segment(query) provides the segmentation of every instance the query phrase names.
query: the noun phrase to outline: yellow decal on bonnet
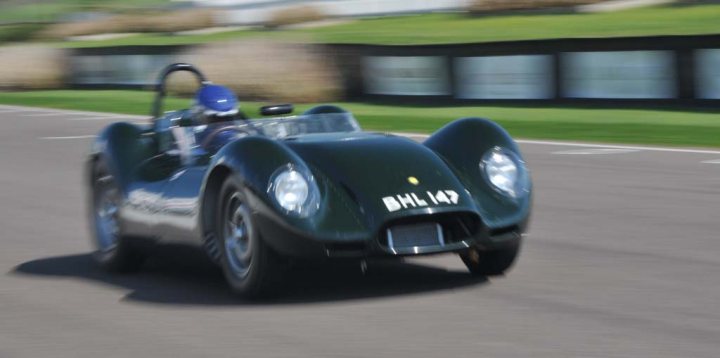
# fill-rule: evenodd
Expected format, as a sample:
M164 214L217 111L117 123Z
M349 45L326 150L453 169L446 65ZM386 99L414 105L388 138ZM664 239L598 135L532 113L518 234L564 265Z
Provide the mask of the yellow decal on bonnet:
M416 177L412 176L411 176L407 178L407 179L410 184L415 185L417 186L419 183L419 181Z

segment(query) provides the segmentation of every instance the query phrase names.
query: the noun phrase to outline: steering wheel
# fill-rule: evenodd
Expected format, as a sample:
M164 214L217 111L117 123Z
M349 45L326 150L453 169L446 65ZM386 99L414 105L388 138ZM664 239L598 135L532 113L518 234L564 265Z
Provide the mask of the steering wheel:
M194 74L200 86L210 84L210 81L206 78L204 74L191 64L183 63L177 63L167 66L161 73L155 87L156 95L151 114L153 119L157 119L161 117L163 106L163 101L166 96L166 83L168 78L172 73L182 71L190 72Z

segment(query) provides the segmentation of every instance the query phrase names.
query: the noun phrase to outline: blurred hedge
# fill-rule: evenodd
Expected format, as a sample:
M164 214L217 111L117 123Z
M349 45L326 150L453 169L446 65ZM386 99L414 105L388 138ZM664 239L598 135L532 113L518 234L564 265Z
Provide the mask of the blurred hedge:
M212 80L219 84L225 85L233 89L241 99L260 100L282 102L310 102L331 101L339 99L342 92L341 80L335 66L325 53L325 47L305 44L294 44L257 40L246 40L223 43L214 43L193 47L179 57L182 61L195 64ZM176 76L170 81L169 90L179 94L193 93L197 85L190 76Z
M67 63L64 51L60 49L37 45L14 45L0 47L0 89L4 90L31 89L55 89L63 87Z
M157 32L173 32L200 29L216 26L215 11L210 9L193 9L165 12L153 12L116 15L95 20L75 22L61 23L50 26L40 33L40 37L60 39L75 36L112 33Z
M274 11L265 25L268 28L275 28L302 23L322 20L328 17L317 6L305 5L303 6L298 6L286 8Z

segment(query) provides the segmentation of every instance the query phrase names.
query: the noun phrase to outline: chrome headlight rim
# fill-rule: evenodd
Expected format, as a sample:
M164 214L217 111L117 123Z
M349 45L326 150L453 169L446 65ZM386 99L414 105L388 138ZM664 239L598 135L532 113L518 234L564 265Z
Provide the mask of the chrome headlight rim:
M278 209L286 215L303 218L306 218L316 213L320 205L320 198L319 189L313 175L306 169L297 165L290 164L279 167L271 176L268 185L267 192ZM282 200L279 196L278 190L280 190L282 180L286 180L291 177L295 180L300 177L306 186L307 190L306 196L302 202L292 206L284 205Z
M529 192L529 174L524 161L516 152L504 147L495 146L485 152L482 157L479 164L480 170L485 181L493 190L505 197L511 199L518 200L527 196ZM514 181L509 189L498 186L492 179L489 172L491 163L491 158L496 155L499 155L508 159L515 166L516 172Z

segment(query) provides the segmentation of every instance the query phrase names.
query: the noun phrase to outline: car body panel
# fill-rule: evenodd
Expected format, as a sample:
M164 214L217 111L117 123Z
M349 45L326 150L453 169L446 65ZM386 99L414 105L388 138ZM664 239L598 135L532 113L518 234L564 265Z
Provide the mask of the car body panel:
M302 257L396 255L454 252L473 246L491 247L495 245L518 244L528 222L531 208L531 191L516 200L492 190L478 165L483 153L495 147L503 147L520 155L517 145L501 127L485 119L469 118L452 122L421 143L399 136L350 130L343 132L303 134L272 138L260 133L243 133L247 122L238 125L240 134L215 152L195 152L189 157L170 145L173 130L158 120L151 127L117 122L101 132L92 147L90 164L100 156L106 160L113 175L117 178L125 199L120 211L120 225L125 235L150 237L160 241L202 244L213 229L218 181L212 176L233 175L239 180L262 236L274 249L285 255ZM311 173L320 190L320 209L307 219L289 215L280 208L268 190L271 179L278 170L290 166ZM398 224L454 219L474 227L465 236L441 246L420 248L411 251L388 248L384 238L389 227Z

